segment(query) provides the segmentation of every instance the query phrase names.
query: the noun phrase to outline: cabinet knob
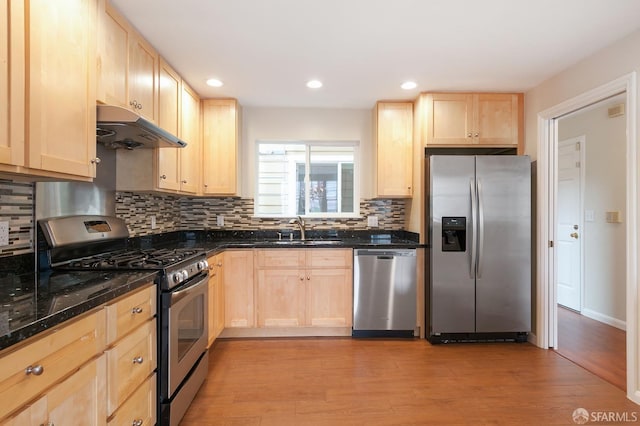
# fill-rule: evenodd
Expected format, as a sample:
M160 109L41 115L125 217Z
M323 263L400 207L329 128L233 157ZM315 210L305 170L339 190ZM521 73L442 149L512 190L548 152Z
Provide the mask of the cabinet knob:
M304 277L301 277L299 278L301 282L304 281Z
M167 178L166 175L165 176L164 174L160 176L160 179L164 179L163 180Z
M132 422L132 426L142 426L143 424L143 420L141 419L137 419Z
M217 266L220 267L222 267L222 262L218 262Z
M132 314L139 314L143 312L143 309L140 307L134 307L132 310Z
M477 131L474 135L474 137L479 137L479 133Z
M183 184L187 184L187 180L183 180L181 181Z
M472 133L470 131L467 135L467 137L471 138L472 137Z
M208 184L204 184L204 187L207 188L208 186Z
M96 165L101 163L101 159L97 157L93 159L91 159L91 163Z
M32 374L36 376L40 376L44 371L44 367L41 365L36 365L34 366L28 366L25 371L25 374L28 375Z
M144 360L142 356L138 356L134 358L133 359L133 364L142 364Z
M310 276L307 276L306 279L309 280L310 280Z

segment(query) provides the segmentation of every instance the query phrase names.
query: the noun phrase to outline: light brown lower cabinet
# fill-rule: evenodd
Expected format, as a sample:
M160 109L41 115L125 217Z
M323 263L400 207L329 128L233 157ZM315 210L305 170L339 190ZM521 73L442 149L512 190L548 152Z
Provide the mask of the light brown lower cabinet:
M352 323L352 249L294 249L290 250L276 249L257 250L257 295L258 327L350 327Z
M223 253L223 276L225 306L224 310L225 322L225 328L238 328L255 327L254 292L254 267L253 250L230 250Z
M0 425L59 425L154 424L156 420L155 381L156 356L155 285L149 285L57 326L49 331L33 337L0 353L0 398L4 401L0 406Z
M209 269L208 292L209 309L208 322L208 347L210 347L225 327L225 300L223 274L223 254L220 253L208 258Z
M27 406L16 415L6 420L1 424L14 426L33 425L103 425L106 421L105 375L106 369L106 358L104 354L86 364L71 376L50 388L43 396Z

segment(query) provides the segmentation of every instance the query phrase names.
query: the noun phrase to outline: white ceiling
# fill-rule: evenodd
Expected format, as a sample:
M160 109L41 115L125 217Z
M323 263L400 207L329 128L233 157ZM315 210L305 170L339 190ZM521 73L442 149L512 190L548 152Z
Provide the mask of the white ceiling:
M640 28L640 0L179 0L110 0L202 97L235 97L243 106L355 108L371 108L377 99L414 99L420 91L526 91L585 57ZM304 85L312 77L322 80L325 87L314 91ZM400 83L409 79L416 81L419 87L410 91L400 89ZM205 80L212 77L218 78L226 84L220 88L207 87Z

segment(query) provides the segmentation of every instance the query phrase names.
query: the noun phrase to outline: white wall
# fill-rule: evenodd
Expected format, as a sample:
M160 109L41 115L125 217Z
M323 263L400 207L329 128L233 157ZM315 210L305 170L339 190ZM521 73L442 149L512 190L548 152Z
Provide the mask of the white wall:
M254 198L256 160L255 155L255 146L257 140L311 140L342 141L360 141L359 158L360 198L370 198L374 196L373 153L373 142L372 137L373 123L372 109L332 109L310 108L275 108L243 107L241 119L242 126L241 137L241 160L240 169L243 173L240 177L242 197Z
M626 218L622 217L622 223L607 223L605 219L606 211L619 211L624 213L626 208L626 116L608 118L607 109L625 102L625 96L619 96L614 99L603 101L592 107L558 120L558 140L563 140L584 135L585 170L584 209L594 211L594 221L584 221L584 227L579 235L583 238L584 260L583 314L602 320L613 325L624 323L626 319L626 258Z

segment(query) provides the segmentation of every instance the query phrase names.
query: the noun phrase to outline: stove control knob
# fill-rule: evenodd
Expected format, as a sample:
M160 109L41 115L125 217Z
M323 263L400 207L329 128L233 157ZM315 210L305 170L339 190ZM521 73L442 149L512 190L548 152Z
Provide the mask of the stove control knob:
M180 281L183 281L189 278L189 274L187 270L184 270L180 271L181 276L182 274L182 280Z
M207 260L201 260L203 261L199 261L196 266L198 271L202 271L208 269L208 265L209 267Z
M175 284L179 284L180 283L184 280L182 276L182 272L181 271L177 271L179 272L175 272L172 276L172 279Z

